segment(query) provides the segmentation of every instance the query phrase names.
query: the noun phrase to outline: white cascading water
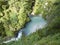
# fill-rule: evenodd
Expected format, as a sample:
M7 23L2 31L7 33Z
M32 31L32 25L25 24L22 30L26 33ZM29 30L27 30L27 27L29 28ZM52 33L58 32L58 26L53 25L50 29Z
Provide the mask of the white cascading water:
M13 41L17 41L22 37L22 33L26 34L24 35L29 35L34 32L37 32L35 31L42 28L47 24L46 20L43 19L41 15L41 14L38 16L32 16L29 18L32 20L28 23L27 23L25 27L19 31L17 37L12 38L9 40L3 42L3 43L7 43Z

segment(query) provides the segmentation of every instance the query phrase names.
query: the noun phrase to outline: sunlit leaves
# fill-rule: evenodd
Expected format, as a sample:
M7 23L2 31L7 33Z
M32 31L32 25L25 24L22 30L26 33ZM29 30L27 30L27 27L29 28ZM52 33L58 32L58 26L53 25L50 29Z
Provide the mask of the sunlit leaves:
M13 36L14 35L14 31L15 32L22 28L23 26L24 28L25 23L29 21L30 20L28 16L27 16L31 11L31 7L32 3L31 1L33 0L22 0L24 1L20 0L8 0L4 1L5 0L1 1L0 2L0 18L1 16L0 21L4 22L3 23L2 27L3 25L7 36ZM29 3L30 1L31 3ZM3 2L4 2L4 3L3 4ZM2 29L1 28L1 30L2 30Z

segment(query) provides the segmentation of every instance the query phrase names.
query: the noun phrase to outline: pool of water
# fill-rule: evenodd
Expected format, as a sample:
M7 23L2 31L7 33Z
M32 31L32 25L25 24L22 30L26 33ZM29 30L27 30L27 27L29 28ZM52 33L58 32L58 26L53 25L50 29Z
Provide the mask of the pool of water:
M5 41L2 43L7 43L13 41L15 41L21 38L22 34L22 33L26 35L28 35L34 32L36 32L36 30L43 28L44 28L44 27L47 23L48 22L41 17L43 16L30 16L31 21L25 25L25 27L19 31L17 37L11 38L11 40Z
M29 18L32 20L28 23L26 25L22 30L25 35L29 35L29 34L34 32L39 29L44 27L46 23L46 19L45 21L42 17L38 16L33 16Z

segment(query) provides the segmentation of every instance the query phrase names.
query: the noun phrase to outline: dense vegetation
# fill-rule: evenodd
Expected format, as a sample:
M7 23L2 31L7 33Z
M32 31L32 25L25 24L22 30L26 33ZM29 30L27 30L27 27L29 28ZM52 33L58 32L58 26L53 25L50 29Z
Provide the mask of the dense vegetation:
M5 36L9 37L14 36L15 33L23 27L24 27L25 23L29 21L30 20L28 16L28 15L31 11L32 8L31 8L32 2L33 1L29 0L31 1L28 0L24 1L20 0L0 0L0 31L1 37L5 37ZM31 2L30 4L29 2L30 2ZM23 3L23 4L22 5L22 3ZM4 34L5 34L5 35L4 36Z
M10 0L7 2L6 3L8 4L1 3L6 1L3 1L5 0L1 1L0 0L1 5L0 3L0 33L2 37L3 35L3 37L7 35L8 36L10 36L15 35L13 33L24 26L25 23L29 21L28 13L29 15L32 11L34 14L42 14L43 18L45 18L46 19L48 23L46 27L42 29L40 29L34 33L29 35L30 36L24 36L24 33L21 39L17 41L12 42L5 44L0 44L3 45L60 45L60 0L32 0L34 1L30 0L22 0L24 1L20 0L19 0L15 2L14 0ZM12 4L13 3L13 5L9 5ZM17 10L16 8L17 6Z

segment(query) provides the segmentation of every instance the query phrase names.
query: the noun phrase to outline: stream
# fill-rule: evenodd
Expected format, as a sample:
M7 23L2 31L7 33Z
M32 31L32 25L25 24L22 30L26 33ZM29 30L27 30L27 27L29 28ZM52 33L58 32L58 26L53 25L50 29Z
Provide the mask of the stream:
M17 37L12 38L9 40L3 42L3 43L7 43L13 41L18 41L21 37L23 32L26 36L27 36L34 32L35 32L39 29L44 28L44 27L47 23L46 19L45 21L43 17L42 19L42 16L30 16L31 21L25 25L25 27L19 31Z

